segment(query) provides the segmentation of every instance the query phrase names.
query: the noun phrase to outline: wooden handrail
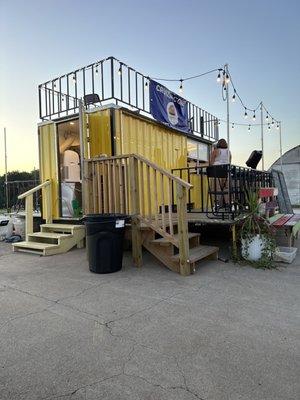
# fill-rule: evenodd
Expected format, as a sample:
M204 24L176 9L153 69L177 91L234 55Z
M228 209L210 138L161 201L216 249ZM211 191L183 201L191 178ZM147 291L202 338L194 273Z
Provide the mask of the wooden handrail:
M169 178L173 181L178 183L188 189L192 189L193 185L172 174L172 173L161 167L155 164L146 158L138 154L132 153L134 154L129 154L117 156L102 157L92 158L86 161L90 162L107 161L112 160L125 159L134 158L139 160L144 163L150 167L163 174Z
M132 248L134 263L140 266L142 261L142 240L140 224L144 224L158 233L179 249L180 261L180 274L185 275L190 274L189 261L189 249L187 216L187 193L194 186L142 156L138 154L127 154L118 156L92 158L85 161L84 183L86 188L85 207L85 213L123 213L131 215L132 227ZM178 217L174 221L174 213Z
M27 191L18 196L18 199L25 199L25 223L26 239L27 241L29 236L33 231L33 194L39 190L42 190L45 197L45 201L44 206L45 204L44 212L46 223L52 223L52 201L51 184L51 180L48 180Z
M31 189L26 192L25 192L18 196L18 199L22 199L27 197L27 196L31 195L37 191L45 187L46 187L52 183L50 182L52 181L48 180L44 182Z

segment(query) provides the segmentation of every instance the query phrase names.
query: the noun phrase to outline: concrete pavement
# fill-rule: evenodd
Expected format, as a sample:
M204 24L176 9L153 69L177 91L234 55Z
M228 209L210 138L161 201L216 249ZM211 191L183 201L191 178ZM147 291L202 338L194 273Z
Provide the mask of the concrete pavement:
M300 255L293 264L269 272L215 261L202 262L194 276L182 277L167 270L148 254L144 253L144 266L140 269L133 268L129 252L125 254L123 271L109 275L98 275L89 272L84 249L50 257L40 257L28 254L12 253L10 245L1 243L0 251L0 400L26 400L58 399L85 400L193 400L197 399L214 400L295 400L299 398L299 299Z

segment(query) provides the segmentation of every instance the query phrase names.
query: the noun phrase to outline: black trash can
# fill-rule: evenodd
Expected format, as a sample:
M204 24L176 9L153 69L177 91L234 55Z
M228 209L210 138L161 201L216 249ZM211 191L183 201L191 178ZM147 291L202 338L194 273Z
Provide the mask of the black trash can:
M126 216L119 214L90 214L85 218L86 232L86 241L89 266L90 271L103 274L117 272L122 268L123 248L123 243L125 228Z

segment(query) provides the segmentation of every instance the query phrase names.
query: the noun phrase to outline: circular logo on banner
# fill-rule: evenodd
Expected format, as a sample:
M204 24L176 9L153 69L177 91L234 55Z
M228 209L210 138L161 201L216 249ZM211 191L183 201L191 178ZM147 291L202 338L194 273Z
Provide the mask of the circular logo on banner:
M167 112L168 118L171 124L173 125L177 125L178 121L178 114L175 106L173 102L169 102L167 105Z

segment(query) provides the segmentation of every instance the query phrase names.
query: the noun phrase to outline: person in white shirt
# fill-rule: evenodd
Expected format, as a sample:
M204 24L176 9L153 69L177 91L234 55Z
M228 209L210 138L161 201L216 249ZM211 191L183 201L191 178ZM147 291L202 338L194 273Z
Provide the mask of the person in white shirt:
M212 150L210 158L210 165L216 166L221 165L231 164L231 153L229 149L228 150L228 145L225 139L220 139ZM216 190L228 190L228 178L211 178L215 180ZM217 195L216 198L216 202L219 203L214 206L218 207L224 207L226 203L228 207L228 194L222 195L223 196Z
M228 147L227 143L225 139L220 139L217 143L216 147L212 150L210 158L210 165L217 165L230 164L231 162L231 153Z

